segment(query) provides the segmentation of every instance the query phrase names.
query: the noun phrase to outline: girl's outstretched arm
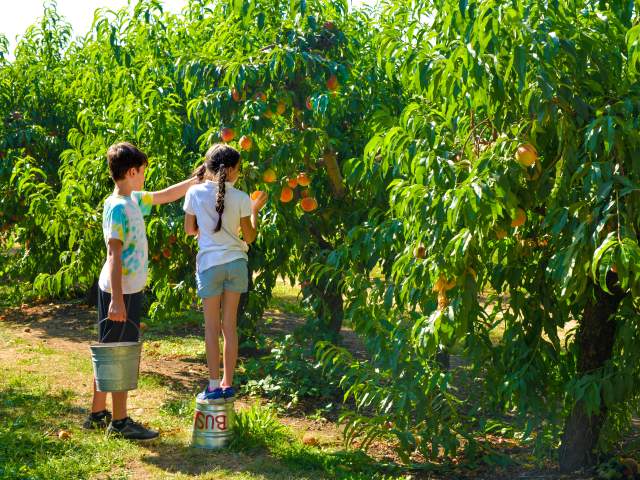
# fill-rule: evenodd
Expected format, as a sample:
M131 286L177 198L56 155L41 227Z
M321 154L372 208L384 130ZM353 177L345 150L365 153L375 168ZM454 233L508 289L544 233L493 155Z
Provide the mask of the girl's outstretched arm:
M259 196L254 200L251 201L251 209L252 213L250 217L242 217L240 220L240 225L242 232L244 241L247 243L252 243L257 236L258 224L258 217L259 211L265 206L267 199L267 195L265 192L261 192Z

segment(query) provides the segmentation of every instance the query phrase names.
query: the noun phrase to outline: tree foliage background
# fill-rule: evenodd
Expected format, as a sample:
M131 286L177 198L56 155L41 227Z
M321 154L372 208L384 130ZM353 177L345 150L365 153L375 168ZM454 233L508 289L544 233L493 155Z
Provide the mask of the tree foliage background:
M112 142L131 139L151 156L146 188L159 189L188 176L224 126L253 139L254 149L244 153L243 189L264 188L272 195L257 244L249 256L254 288L244 303L243 329L253 333L279 275L302 284L305 300L315 313L308 326L318 342L317 356L357 407L345 416L347 439L395 437L406 461L415 449L428 458L483 451L478 437L491 432L505 415L512 416L514 433L544 454L560 444L559 459L566 470L596 461L598 451L608 450L627 428L639 393L637 300L640 287L638 220L640 27L637 1L499 1L383 0L374 8L353 10L343 1L191 1L180 16L163 13L160 2L145 0L129 11L97 11L92 31L77 41L50 3L41 21L28 30L9 63L3 41L0 74L0 239L18 254L0 256L0 275L15 285L15 296L74 296L92 287L103 261L100 216L101 202L112 188L103 156ZM192 305L194 244L182 234L180 204L157 208L148 224L151 256L151 317L158 319ZM371 361L359 361L339 345L337 334L343 322L350 324L364 341ZM309 189L296 188L294 203L277 201L286 180L304 170L313 178ZM465 389L458 384L463 372L446 369L438 354L455 350L470 365ZM532 143L540 155L528 169L513 159L517 146ZM316 197L320 209L306 214L296 204L303 194ZM262 171L274 168L279 182L264 185Z

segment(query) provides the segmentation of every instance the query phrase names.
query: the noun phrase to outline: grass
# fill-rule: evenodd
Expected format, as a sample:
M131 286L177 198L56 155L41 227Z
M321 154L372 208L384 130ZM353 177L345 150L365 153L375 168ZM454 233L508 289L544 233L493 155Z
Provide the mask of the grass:
M356 478L383 479L393 472L384 472L365 455L355 452L336 451L333 447L308 446L301 442L302 433L285 428L273 410L255 406L246 411L239 411L234 443L231 448L215 452L192 449L190 445L194 403L192 395L174 390L163 375L146 371L141 374L138 389L130 394L130 414L162 432L161 438L151 444L143 445L106 437L102 432L83 431L80 426L91 400L91 365L87 346L79 344L71 350L59 346L53 339L45 344L37 337L24 336L21 326L0 322L0 430L0 479L73 479L106 478L112 479L141 478L260 480L335 478ZM179 355L195 356L204 351L203 340L195 335L183 338L171 337L159 343L154 353L158 359ZM69 439L60 439L57 434L62 430L70 432Z
M21 478L90 478L98 473L111 471L116 466L122 466L127 457L121 447L123 442L107 440L101 435L91 434L79 435L77 426L69 419L77 410L73 403L76 394L69 390L52 391L44 377L31 374L24 376L9 375L0 381L0 458L0 478L6 479ZM60 440L56 434L62 429L69 430L72 436L67 440Z
M302 305L301 304L301 291L298 285L291 285L291 283L284 279L279 277L272 292L272 297L269 303L269 308L284 313L300 316L306 316L309 310Z
M144 345L144 355L148 355L159 358L166 357L186 357L193 358L205 361L205 344L202 336L190 335L182 337L174 336L166 336L158 335L154 330L149 334L144 336L145 340Z

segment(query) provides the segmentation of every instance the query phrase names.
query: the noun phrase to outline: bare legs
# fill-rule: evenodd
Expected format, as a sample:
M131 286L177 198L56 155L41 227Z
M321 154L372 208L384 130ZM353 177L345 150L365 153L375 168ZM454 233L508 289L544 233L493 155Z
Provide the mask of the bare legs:
M209 378L216 380L220 378L220 350L219 346L220 324L220 317L221 295L203 299L204 314L205 320L205 340L207 361L209 372Z
M224 339L224 349L223 354L224 374L220 385L224 388L232 386L233 382L233 377L238 355L238 340L236 328L237 320L237 312L241 293L225 291L222 296L211 297L203 299L205 323L205 339L208 368L211 379L218 379L220 375L220 357L219 338L221 328ZM222 323L220 311L222 306Z
M221 384L222 388L232 386L233 382L233 377L236 365L238 354L238 339L236 326L237 322L237 312L241 293L225 291L223 294L223 323L222 328L224 339L224 375Z
M112 392L113 420L121 420L127 417L127 396L128 392L124 391L125 392ZM106 403L107 393L98 391L97 392L95 380L94 378L93 387L93 399L91 411L92 413L96 413L106 409Z

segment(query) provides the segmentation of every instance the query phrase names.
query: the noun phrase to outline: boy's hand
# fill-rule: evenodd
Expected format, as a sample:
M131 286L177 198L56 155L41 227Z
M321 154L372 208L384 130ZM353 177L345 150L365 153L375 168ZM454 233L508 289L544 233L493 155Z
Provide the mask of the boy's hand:
M117 296L112 296L108 312L108 318L115 322L126 322L126 312L124 300L122 295L115 295Z
M268 197L267 193L265 192L260 192L260 193L256 199L251 201L252 205L252 212L254 213L258 213L265 205L267 201Z

